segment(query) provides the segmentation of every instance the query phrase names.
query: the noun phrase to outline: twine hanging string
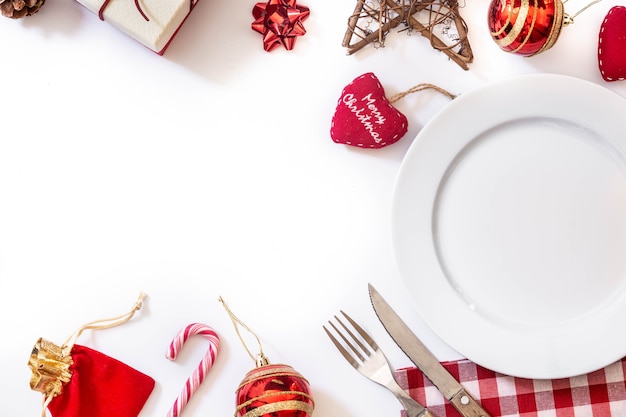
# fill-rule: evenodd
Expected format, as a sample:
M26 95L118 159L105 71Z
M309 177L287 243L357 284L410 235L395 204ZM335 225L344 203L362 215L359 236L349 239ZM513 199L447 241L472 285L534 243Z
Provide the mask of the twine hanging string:
M250 357L255 362L257 366L260 366L268 364L268 361L263 352L262 345L258 336L244 323L236 316L235 316L221 296L217 299L223 306L232 322L236 333L241 343L246 351ZM239 326L240 326L252 335L256 340L259 349L259 353L255 357L249 349L242 337L239 330Z
M69 357L72 349L78 338L84 331L89 329L98 330L111 328L125 323L131 319L137 311L138 311L142 308L144 299L146 298L146 294L141 292L135 304L129 312L112 318L97 320L87 323L80 327L71 334L61 347L61 352L64 357ZM46 417L46 409L53 399L62 392L63 384L58 384L51 390L44 394L42 404L42 417Z
M395 102L401 99L410 94L428 89L432 89L452 99L456 98L457 96L440 87L433 84L427 83L421 83L403 92L398 93L388 98L389 102L393 104Z

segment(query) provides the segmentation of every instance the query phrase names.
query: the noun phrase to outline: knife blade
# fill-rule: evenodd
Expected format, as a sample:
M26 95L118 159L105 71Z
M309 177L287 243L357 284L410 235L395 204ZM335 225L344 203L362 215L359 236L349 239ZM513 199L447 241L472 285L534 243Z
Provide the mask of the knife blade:
M371 284L368 284L370 298L375 312L388 333L400 348L423 373L464 417L491 417L488 413L443 366L417 337Z

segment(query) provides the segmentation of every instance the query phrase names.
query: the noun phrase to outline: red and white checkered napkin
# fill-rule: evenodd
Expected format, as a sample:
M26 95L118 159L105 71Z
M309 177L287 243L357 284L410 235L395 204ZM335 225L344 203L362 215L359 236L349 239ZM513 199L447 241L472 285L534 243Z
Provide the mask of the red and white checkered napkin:
M444 366L493 417L626 417L626 358L602 369L585 375L569 378L549 380L538 380L518 378L499 374L481 367L468 360L444 362ZM457 417L461 416L417 368L412 367L396 370L397 381L413 398L426 407L437 417ZM407 416L403 410L402 415Z

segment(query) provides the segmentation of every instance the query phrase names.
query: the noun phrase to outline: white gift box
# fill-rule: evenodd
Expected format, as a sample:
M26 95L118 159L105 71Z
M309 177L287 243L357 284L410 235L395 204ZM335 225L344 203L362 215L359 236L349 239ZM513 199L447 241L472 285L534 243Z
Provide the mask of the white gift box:
M171 41L197 2L197 0L76 0L81 4L104 20L162 56Z

